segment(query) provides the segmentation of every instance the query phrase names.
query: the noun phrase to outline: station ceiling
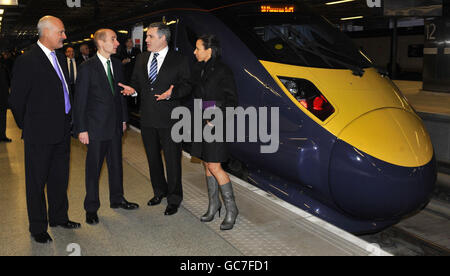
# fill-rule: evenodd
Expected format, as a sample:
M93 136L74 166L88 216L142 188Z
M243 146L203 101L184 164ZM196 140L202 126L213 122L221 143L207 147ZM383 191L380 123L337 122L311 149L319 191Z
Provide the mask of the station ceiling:
M114 18L121 19L134 16L145 13L146 9L161 0L78 0L81 4L81 8L69 8L67 2L74 2L76 1L56 0L18 0L19 5L15 7L0 7L4 12L1 24L0 39L1 37L0 48L4 48L7 41L10 45L18 42L37 38L36 24L43 15L53 15L62 19L65 25L68 34L82 30L84 26L93 25L100 26L104 23L113 21ZM358 19L358 20L370 22L383 21L383 15L382 8L369 8L366 0L356 0L352 2L334 5L326 5L326 3L334 0L302 0L310 6L333 23L338 24L342 22L341 18L357 16L364 16L364 19ZM207 7L210 7L244 1L222 0L198 0L198 2Z

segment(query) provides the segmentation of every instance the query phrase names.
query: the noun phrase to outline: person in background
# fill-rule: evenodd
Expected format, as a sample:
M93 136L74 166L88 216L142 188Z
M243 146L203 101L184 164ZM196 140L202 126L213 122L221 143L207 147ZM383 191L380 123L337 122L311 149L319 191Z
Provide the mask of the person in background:
M195 99L201 99L203 103L203 108L219 108L225 114L226 107L237 107L238 101L234 77L230 68L220 60L221 50L219 42L214 35L204 35L199 38L196 43L195 56L198 62L194 67L192 71L193 95ZM209 204L207 212L201 217L201 221L206 222L212 221L218 211L220 216L221 204L219 197L219 189L222 196L226 210L225 218L220 227L221 230L232 230L239 212L235 200L231 181L229 177L222 167L220 162L226 162L229 156L226 143L214 141L210 142L203 141L201 142L193 142L191 150L191 155L203 160L206 174L209 200ZM202 126L211 128L214 132L214 126L210 121L204 120ZM225 130L226 122L226 116L224 115L223 126ZM223 141L226 141L226 135L224 130L223 135Z
M131 38L128 38L125 43L125 47L119 47L121 48L120 52L118 56L119 58L122 62L124 70L125 83L130 83L134 67L136 60L136 58L141 52L139 48L134 47L133 42Z
M69 90L67 82L68 74L65 56L54 51L63 47L63 41L67 38L63 22L58 18L51 16L45 16L39 20L38 26L39 40L23 55L16 60L12 73L10 104L16 123L23 131L25 152L26 195L30 228L29 229L34 240L39 243L48 243L53 240L47 232L48 220L51 227L59 226L68 229L75 229L82 226L78 223L70 221L68 217L68 210L69 206L67 194L69 175L72 111ZM45 188L46 184L48 199L48 217L46 205Z
M81 44L80 49L80 54L81 54L78 58L77 63L80 64L86 61L91 57L90 52L89 46L86 44Z
M6 128L7 112L9 93L9 82L8 77L9 79L8 73L5 67L1 64L0 65L0 142L12 142L12 140L6 136Z
M75 59L75 52L73 48L71 47L67 47L65 51L65 53L67 60L67 65L69 72L69 78L68 80L70 88L70 91L73 97L74 94L75 86L75 84L77 76L77 69L78 65Z

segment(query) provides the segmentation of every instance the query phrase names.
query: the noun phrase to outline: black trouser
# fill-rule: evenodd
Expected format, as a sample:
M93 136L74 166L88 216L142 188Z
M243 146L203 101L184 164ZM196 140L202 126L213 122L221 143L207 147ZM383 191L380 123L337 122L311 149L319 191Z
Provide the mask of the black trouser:
M7 108L0 107L0 139L6 138L6 128L7 112Z
M143 141L148 159L149 166L152 185L155 196L167 196L168 204L180 205L183 198L181 179L181 143L175 143L171 137L171 128L164 128L142 127L141 129ZM164 152L165 161L167 173L167 182L164 173L164 168L162 163L161 150Z
M90 140L89 142L86 160L86 195L84 203L85 210L92 213L97 212L100 207L99 190L99 180L101 171L105 158L107 163L109 180L110 204L118 203L122 202L124 192L123 189L123 177L122 154L122 135L115 135L112 140L100 141Z
M68 203L67 192L69 175L70 153L70 145L71 141L70 130L71 121L68 115L66 118L66 133L63 141L57 144L48 145L46 144L33 144L25 142L25 164L27 205L30 228L29 229L32 234L39 234L47 231L48 227L47 210L45 194L45 186L47 183L48 209L48 217L51 224L56 224L68 222Z

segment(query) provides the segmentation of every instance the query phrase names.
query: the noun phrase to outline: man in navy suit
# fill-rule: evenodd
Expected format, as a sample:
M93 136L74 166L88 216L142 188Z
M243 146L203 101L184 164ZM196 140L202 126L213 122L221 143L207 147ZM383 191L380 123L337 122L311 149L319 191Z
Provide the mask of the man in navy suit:
M137 209L139 205L125 201L123 187L122 146L122 138L127 125L128 117L126 103L117 83L124 82L121 61L110 56L116 53L119 44L115 32L108 29L100 29L94 35L94 40L98 49L98 53L86 61L80 66L76 83L76 88L74 110L74 131L80 141L88 147L86 162L86 194L84 205L86 212L86 223L96 225L99 221L97 212L100 207L99 192L99 176L105 157L108 164L110 200L110 207L114 209L119 208L130 210Z
M160 204L163 197L167 197L168 204L164 214L173 215L177 212L183 198L181 175L181 143L174 142L171 136L171 128L177 121L171 119L172 110L181 105L180 100L191 94L191 87L189 83L190 73L188 58L169 48L168 44L171 36L170 27L161 22L149 24L146 41L148 51L138 56L133 73L130 86L119 84L123 89L122 94L127 95L138 93L141 98L141 128L143 141L148 160L154 196L148 203L149 207ZM162 162L161 149L164 153L167 178L164 173L164 168Z
M63 47L63 42L66 38L63 22L58 18L51 16L45 16L38 22L39 40L27 53L17 59L12 73L10 104L16 123L23 131L23 136L25 147L26 192L30 231L35 241L41 243L47 243L53 241L47 232L48 220L51 227L59 226L70 229L79 228L80 224L70 221L68 217L68 202L67 193L69 174L70 151L71 117L72 111L68 83L67 84L68 75L67 64L63 55L54 51ZM48 206L48 217L44 190L47 183Z

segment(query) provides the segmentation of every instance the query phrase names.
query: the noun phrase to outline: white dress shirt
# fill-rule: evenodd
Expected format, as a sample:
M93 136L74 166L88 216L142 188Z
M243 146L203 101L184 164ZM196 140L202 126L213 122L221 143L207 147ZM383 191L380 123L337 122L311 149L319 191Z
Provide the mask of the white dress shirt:
M107 59L101 55L101 54L97 52L97 56L98 56L101 62L102 63L105 70L106 75L108 75L107 62L109 60L110 62L111 71L113 75L114 78L114 74L113 67L111 59L108 59Z
M105 70L106 75L108 75L108 70L107 61L109 60L110 62L111 71L114 78L114 74L113 67L111 59L106 59L106 58L102 56L98 51L97 54L97 55L101 62ZM127 122L123 122L124 124Z
M157 58L157 71L158 75L161 68L169 50L169 48L168 46L158 52L152 52L150 55L150 57L147 66L147 77L149 74L151 65L154 55L154 53L158 53L159 54ZM137 97L137 91L132 95L130 96L134 97ZM169 97L165 100L169 100L171 98Z
M67 64L69 72L69 77L70 75L71 71L70 73L71 68L70 65L70 61L72 60L74 71L74 81L76 81L77 77L77 66L76 62L74 58L73 59L67 58Z
M158 74L160 70L169 50L168 46L158 52L155 52L159 54L157 58L157 72ZM154 52L152 52L149 59L147 66L148 72L147 70L147 75L149 75L151 64L154 56Z
M54 69L53 57L52 59L51 53L55 51L52 51L46 47L38 40L37 42L38 46L42 49L49 60L53 67ZM67 89L67 92L70 93L67 83L65 79L64 72L61 67L59 63L58 58L57 59L57 65L59 68L62 74L63 79ZM56 74L56 70L54 68L55 72Z

